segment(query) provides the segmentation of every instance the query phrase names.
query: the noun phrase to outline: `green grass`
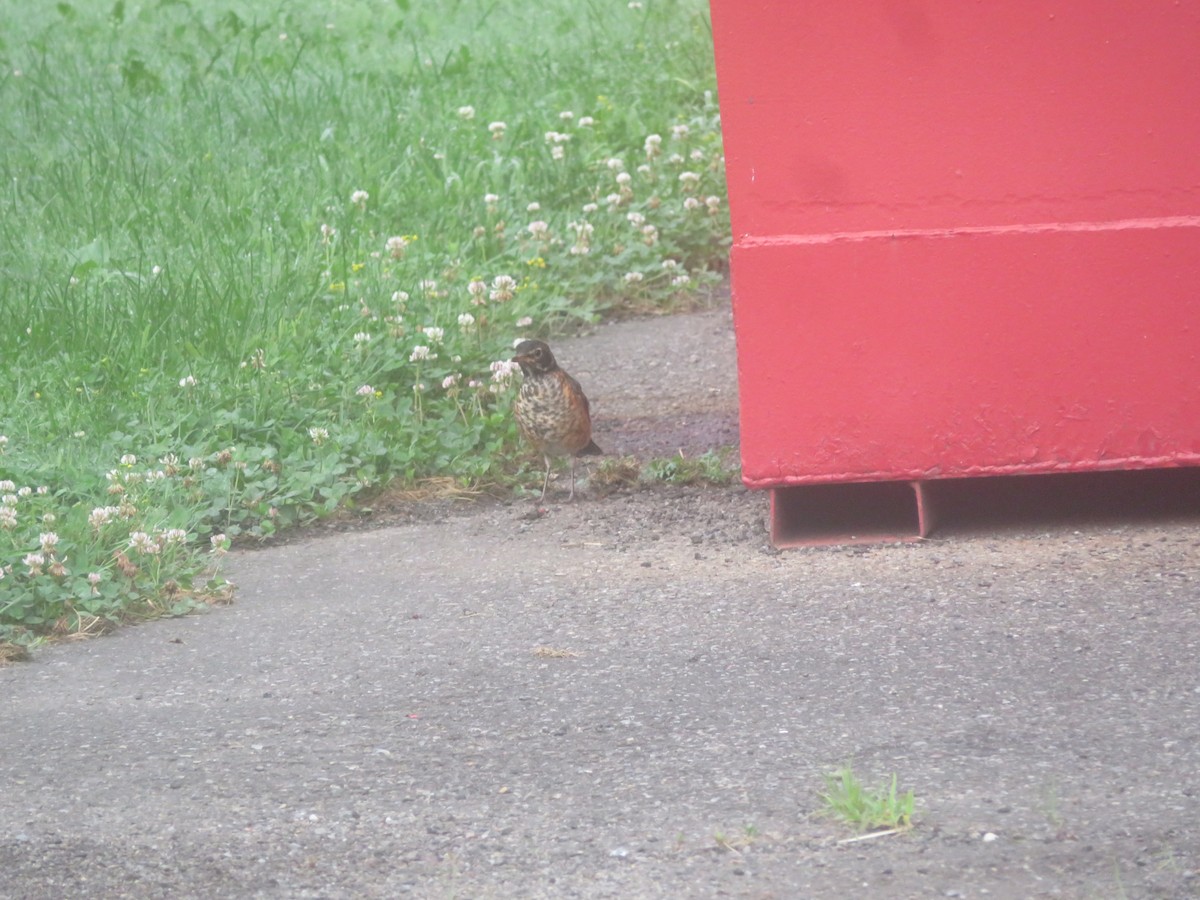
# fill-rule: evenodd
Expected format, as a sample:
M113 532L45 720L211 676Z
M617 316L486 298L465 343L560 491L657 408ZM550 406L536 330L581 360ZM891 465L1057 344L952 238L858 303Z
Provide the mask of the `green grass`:
M507 410L512 381L502 363L518 335L546 335L619 306L671 305L717 280L728 246L723 163L704 0L655 0L637 4L552 0L532 6L509 0L246 3L77 1L10 10L0 42L0 433L0 640L25 642L136 614L178 610L223 590L209 569L210 549L319 517L386 483L449 477L466 484L512 484L518 440Z
M642 461L633 456L611 456L601 459L590 474L590 483L603 491L625 487L665 484L680 486L695 485L724 486L737 480L740 470L736 461L736 452L730 448L709 450L697 456L687 457L682 452L670 457L657 457Z
M825 775L826 790L821 796L824 813L864 832L889 829L902 829L910 826L915 809L915 796L911 790L903 793L898 792L896 774L892 775L890 781L873 790L865 787L848 763L836 771Z

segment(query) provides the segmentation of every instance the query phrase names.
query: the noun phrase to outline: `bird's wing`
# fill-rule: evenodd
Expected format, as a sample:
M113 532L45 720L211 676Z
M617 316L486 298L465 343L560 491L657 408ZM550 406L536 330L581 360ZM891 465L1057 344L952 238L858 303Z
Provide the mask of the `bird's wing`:
M565 372L562 372L563 378L563 391L569 401L576 401L580 402L585 413L590 418L590 404L580 385L577 380Z

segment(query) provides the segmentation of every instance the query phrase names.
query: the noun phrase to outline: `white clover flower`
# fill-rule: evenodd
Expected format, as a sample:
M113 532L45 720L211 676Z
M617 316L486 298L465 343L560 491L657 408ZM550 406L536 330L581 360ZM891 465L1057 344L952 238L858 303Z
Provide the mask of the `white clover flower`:
M491 206L495 206L499 202L500 198L497 194L491 193L486 193L483 198L486 205Z
M473 326L476 321L475 317L469 313L460 313L457 318L458 325L462 328L467 329Z
M662 136L656 134L652 134L647 136L644 142L644 150L647 157L652 158L658 155L661 151Z
M385 248L389 255L394 259L400 259L404 254L409 244L409 240L403 236L396 235L388 238L385 244Z
M569 110L564 110L559 113L559 118L564 121L570 121L574 119L574 112Z
M151 269L151 275L155 277L159 276L163 270L160 265L153 265Z
M23 486L17 490L18 496L24 498L33 495L33 489L27 486Z
M611 211L615 211L622 203L624 198L618 193L606 194L605 201Z
M6 479L7 480L0 480L0 492L15 492L16 486L14 482Z
M508 384L519 369L519 365L509 360L493 361L490 365L490 369L492 373L492 382L502 386Z
M163 541L165 545L180 544L185 542L187 538L187 533L184 529L173 528L166 530L163 534Z
M594 125L595 121L593 117L589 116L581 116L578 121L578 125L582 127L590 127Z
M637 11L643 9L643 3L638 0L630 0L627 5L628 9Z
M0 435L0 452L6 447L9 442L9 438L5 435Z
M719 209L721 205L721 198L714 195L705 198L705 204L711 214L715 214Z
M672 165L679 165L685 162L684 157L678 153L672 153L668 158L668 163Z
M598 209L598 203L590 202L583 205L582 210L585 214L590 214L596 212Z
M528 316L525 316L518 319L515 324L517 328L525 328L531 326L533 322L532 318Z
M372 335L367 332L358 332L353 335L353 341L357 344L368 344L372 339Z
M432 343L441 343L444 337L444 328L437 326L427 326L422 330L425 337Z
M356 389L356 395L366 397L373 397L375 392L373 387L368 384L364 384Z
M684 191L692 191L700 181L700 175L690 171L686 171L679 174L678 179L682 186Z
M183 388L190 388L195 387L198 383L194 376L190 375L190 374L179 380L179 386Z
M664 269L669 271L678 268L678 262L670 258L662 260L661 267Z
M449 390L455 387L458 383L461 377L459 374L452 374L445 377L442 381L441 385L444 390Z
M156 542L146 532L136 531L130 533L128 546L139 553L156 554L159 548Z
M53 532L44 532L39 535L39 541L41 548L44 553L53 553L59 542L59 536Z
M500 275L493 278L492 287L488 298L494 302L505 302L513 298L517 285L517 281L510 276L506 275Z
M673 126L672 127L672 139L677 140L682 140L687 138L690 132L689 127L685 124L678 124Z
M507 126L505 122L499 121L495 121L488 124L488 129L493 139L498 140L504 137Z
M541 207L539 203L535 201L529 203L526 208L527 212L535 212L540 211Z
M475 110L473 106L467 105L458 107L457 114L460 119L467 120L472 120L475 116Z
M337 229L330 225L325 223L320 226L320 231L323 244L329 244L334 236L337 234Z
M359 189L352 192L351 197L351 203L360 209L365 209L365 207L370 195L367 191Z
M48 512L42 515L42 520L43 524L50 525L54 524L57 520L57 516L53 512Z
M703 151L697 149L693 149L689 154L689 159L695 162L699 162L703 161L705 157Z
M641 232L642 233L644 242L648 245L653 245L657 242L658 236L657 228L651 224L647 224L642 227Z
M685 210L692 211L697 210L702 206L701 202L698 198L689 196L683 202L683 207Z
M610 157L605 162L605 164L611 171L616 172L624 171L625 167L624 163L620 158Z
M45 557L40 553L29 553L23 559L23 564L28 567L28 576L38 576L43 574L42 567L45 563Z
M546 143L557 144L562 144L571 141L571 135L554 131L547 131L544 136Z
M624 281L628 284L632 284L640 282L644 280L644 274L639 271L629 271L624 276Z
M215 534L210 537L210 543L213 553L219 555L223 554L227 551L229 542L227 536L223 533Z
M426 294L431 294L435 292L437 288L437 281L432 279L427 279L419 282L418 286L421 291Z
M137 464L137 457L132 454L123 454L120 459L120 465L127 467L131 467Z
M642 226L645 222L645 217L641 212L632 211L627 213L626 217L630 224L636 227Z
M615 177L616 183L621 186L628 186L632 180L632 176L627 172L621 171Z
M643 176L648 177L652 174L652 168L647 164L642 164L637 167L636 171Z
M590 253L590 244L591 236L594 232L594 226L584 220L583 222L572 222L567 226L576 233L576 241L569 251L572 255L586 255Z
M315 445L319 446L329 439L329 433L327 429L323 427L310 427L307 432L310 438Z
M541 241L549 239L549 225L544 221L539 220L530 223L526 229L534 239Z
M676 276L671 279L671 285L674 287L682 287L688 284L691 280L688 274L684 273Z
M551 158L554 160L563 160L565 157L565 149L560 145L555 145L551 147Z
M103 579L101 574L97 572L92 572L87 575L87 581L91 587L93 594L98 594L99 592L97 588Z
M407 303L410 298L408 293L404 291L396 291L391 296L392 303L401 304Z
M424 345L415 345L409 357L410 362L420 362L432 360L437 358L436 353L433 353L429 347Z
M0 528L7 530L12 530L17 524L18 518L15 509L10 506L0 506Z
M107 506L105 507L97 507L93 509L88 518L89 525L94 529L98 529L111 522L113 518L119 511L118 507Z

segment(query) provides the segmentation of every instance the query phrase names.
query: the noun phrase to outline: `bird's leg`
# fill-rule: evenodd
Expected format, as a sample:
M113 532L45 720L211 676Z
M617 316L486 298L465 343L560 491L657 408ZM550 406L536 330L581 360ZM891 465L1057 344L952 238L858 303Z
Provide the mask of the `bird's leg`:
M548 481L550 476L551 466L551 456L543 454L546 465L546 469L541 496L539 502L544 502L548 485Z
M575 475L576 457L572 454L571 459L570 492L568 498L568 502L573 501L575 486Z

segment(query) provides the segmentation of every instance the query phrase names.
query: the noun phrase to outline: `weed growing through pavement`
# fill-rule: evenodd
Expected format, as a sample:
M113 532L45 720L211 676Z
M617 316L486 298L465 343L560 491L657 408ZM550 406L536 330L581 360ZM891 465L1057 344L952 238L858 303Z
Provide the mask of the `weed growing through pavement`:
M722 831L715 832L713 838L718 848L741 856L741 851L754 843L759 838L759 831L755 825L746 825L739 834L728 835Z
M670 457L655 457L643 463L631 456L611 456L603 458L593 468L589 477L591 486L604 490L660 484L683 485L727 485L738 479L739 469L736 463L736 451L727 447L723 450L711 450L694 457L687 457L682 452Z
M517 435L507 410L514 377L506 361L515 337L548 334L617 306L660 308L689 303L719 277L729 243L722 155L705 3L695 0L581 9L571 0L547 0L531 30L526 5L468 0L451 9L400 2L381 9L292 2L266 18L204 5L136 6L77 0L23 7L6 21L0 87L5 192L0 197L0 419L0 479L14 486L0 519L0 639L24 643L131 615L178 611L225 591L212 577L213 542L262 537L339 509L383 485L451 478L465 487L512 482ZM94 511L117 508L98 528Z
M902 793L898 792L897 777L894 773L889 781L874 789L865 788L850 765L846 764L834 772L825 775L825 790L821 797L825 814L838 819L864 832L886 829L902 829L910 827L915 809L915 798L912 790Z

